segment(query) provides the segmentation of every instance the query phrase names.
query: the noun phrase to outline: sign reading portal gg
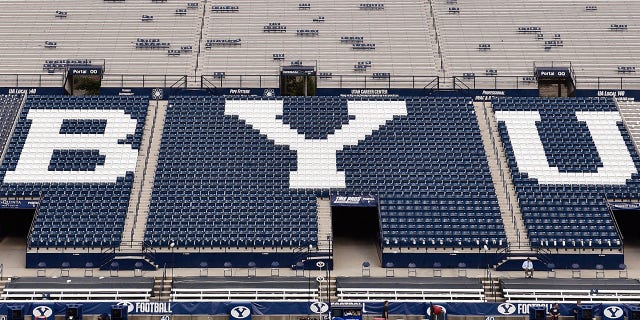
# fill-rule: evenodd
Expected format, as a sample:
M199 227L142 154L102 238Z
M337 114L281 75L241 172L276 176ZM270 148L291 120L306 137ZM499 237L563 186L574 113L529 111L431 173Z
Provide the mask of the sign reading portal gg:
M547 67L543 68L536 68L536 75L539 80L562 79L571 79L571 74L569 68Z
M69 75L102 75L103 71L102 67L100 66L77 66L79 67L75 67L69 68Z

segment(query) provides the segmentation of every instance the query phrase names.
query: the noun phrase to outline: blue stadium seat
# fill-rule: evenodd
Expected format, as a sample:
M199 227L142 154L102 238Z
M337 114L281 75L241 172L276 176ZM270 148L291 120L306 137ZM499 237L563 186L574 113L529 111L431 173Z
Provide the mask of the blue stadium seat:
M538 179L529 177L529 173L520 171L506 123L500 120L499 130L506 152L518 195L518 199L533 247L563 247L620 248L621 242L606 204L606 199L636 198L639 191L637 169L640 164L639 158L624 126L619 121L618 128L628 150L634 167L634 173L627 179L625 184L608 183L604 181L600 184L569 184L539 183ZM492 101L496 112L511 111L538 112L541 120L536 125L549 167L557 168L560 173L596 173L604 166L586 122L577 120L576 112L584 111L618 113L617 107L611 98L574 98L560 99L530 98L502 98Z
M119 244L126 214L133 177L133 171L128 171L114 183L89 183L41 182L35 177L33 182L7 183L5 179L8 171L15 171L26 141L32 120L26 118L31 110L51 110L66 109L89 110L121 110L135 120L135 133L120 143L131 145L132 149L139 149L149 98L109 96L92 97L48 96L30 95L19 117L15 131L0 171L0 179L5 182L0 185L0 196L37 196L41 198L31 237L28 241L28 246L33 248L64 247L86 248L91 247L113 247ZM56 149L52 154L48 170L52 172L88 172L95 171L96 167L104 164L105 156L96 149ZM109 119L69 119L63 121L59 133L67 135L103 134Z
M292 189L289 185L289 173L297 167L297 153L286 146L277 144L238 117L225 115L225 97L173 97L166 117L145 239L156 246L168 246L168 240L181 234L194 236L184 244L211 247L257 246L264 247L291 247L315 245L317 241L316 197L333 195L378 194L384 242L387 246L412 247L441 246L454 247L505 247L507 243L496 197L473 108L468 98L407 98L407 116L396 116L379 130L375 130L359 143L337 151L337 169L345 173L346 189ZM325 139L355 119L347 112L347 99L339 97L284 97L284 110L278 119L308 139ZM409 216L425 223L408 222ZM472 217L480 220L478 224L471 222ZM444 222L441 217L453 217ZM428 219L440 217L438 221Z

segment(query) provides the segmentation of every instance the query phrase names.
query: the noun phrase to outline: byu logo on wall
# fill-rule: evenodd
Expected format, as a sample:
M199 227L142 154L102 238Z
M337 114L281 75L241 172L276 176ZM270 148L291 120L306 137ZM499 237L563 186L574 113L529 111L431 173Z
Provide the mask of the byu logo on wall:
M624 315L623 309L617 306L609 306L603 310L603 315L608 318L613 319L615 319L623 317Z
M439 307L441 311L439 312L442 314L446 314L447 312L445 307L441 305L434 304L433 306L434 310L436 307ZM427 310L427 315L429 315L430 317L431 313L432 307L428 307Z
M35 318L41 318L43 317L48 318L52 316L53 312L53 311L50 307L44 306L38 306L34 308L32 313Z
M231 308L230 314L233 318L238 319L243 319L248 317L252 314L249 308L245 306L237 306L232 309Z
M315 302L310 305L310 311L314 313L319 314L327 312L329 309L329 305L323 302Z
M134 304L130 302L126 301L121 301L117 303L117 305L122 306L127 306L127 313L130 314L134 311Z
M506 315L510 315L515 313L516 311L516 307L514 304L508 303L500 303L502 304L498 305L497 309L500 314Z

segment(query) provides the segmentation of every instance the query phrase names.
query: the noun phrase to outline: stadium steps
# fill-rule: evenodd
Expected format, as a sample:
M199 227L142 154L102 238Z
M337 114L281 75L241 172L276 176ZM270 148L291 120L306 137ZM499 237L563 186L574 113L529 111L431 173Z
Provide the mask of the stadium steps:
M170 301L171 295L172 281L172 277L167 277L163 279L163 277L154 277L154 282L152 296L153 301Z
M149 107L139 154L134 179L127 216L124 229L123 238L120 249L130 251L141 251L145 228L148 215L150 200L153 187L153 181L155 174L165 116L168 101L151 101Z
M330 198L325 198L321 197L317 198L318 240L318 249L322 251L328 251L331 249L328 247L329 242L323 240L332 239L332 224L331 213Z
M6 277L0 277L0 300L4 299L3 298L2 295L6 286L7 283L11 281Z
M474 102L474 107L487 157L503 221L505 225L505 230L510 252L516 251L523 254L532 253L528 237L518 202L511 174L506 158L498 130L497 122L490 102Z
M337 292L336 281L335 277L330 277L327 282L326 280L319 283L320 302L321 301L337 302L339 298L338 299Z
M432 25L429 29L430 37L432 41L431 45L435 48L437 48L436 52L437 56L435 57L436 61L436 69L438 70L438 74L445 82L447 78L445 72L445 60L446 58L443 54L442 49L440 43L440 36L438 32L438 23L434 11L432 0L428 0L428 5L429 7L426 13L427 17L427 20L431 21Z
M482 282L486 302L505 302L506 300L504 296L500 281L496 278L492 278L490 279L483 279Z
M203 45L203 33L208 27L211 19L207 19L207 1L205 0L199 3L201 4L198 8L198 15L201 17L196 26L196 30L199 30L198 35L192 48L196 51L191 56L192 59L191 64L192 68L190 72L193 70L194 77L190 77L191 79L189 82L187 87L192 88L196 88L200 87L200 83L202 72L200 66L200 58L202 53Z
M13 137L14 132L19 120L18 116L22 111L26 103L27 95L22 95L20 105L17 107L19 108L9 109L7 105L3 111L3 112L8 113L3 116L10 119L13 119L10 130L6 134L6 135L2 137L2 147L0 150L1 154L0 155L0 163L4 163L4 159L6 154L6 152L9 147L10 138Z
M633 140L636 151L640 155L640 111L640 103L627 101L619 101L614 99L623 120L623 122L632 140Z

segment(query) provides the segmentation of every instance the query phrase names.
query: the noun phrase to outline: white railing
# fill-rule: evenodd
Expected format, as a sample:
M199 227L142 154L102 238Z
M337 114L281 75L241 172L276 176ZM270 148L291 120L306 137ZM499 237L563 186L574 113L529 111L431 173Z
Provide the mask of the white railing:
M609 303L613 302L636 303L640 303L640 290L599 290L595 293L588 289L570 290L561 290L543 289L527 288L526 290L522 289L503 289L504 295L508 302L513 303L529 303L533 302L538 303L573 302L580 300L585 303Z
M484 291L482 288L472 289L447 289L443 288L423 289L404 289L382 288L337 288L337 295L340 302L375 301L391 301L414 302L437 301L445 302L445 301L468 302L485 302Z
M148 301L151 296L152 289L133 288L111 289L100 288L92 289L64 289L52 288L48 289L43 287L38 289L30 288L5 288L2 300L9 300L13 302L25 301L42 300L45 293L48 300L81 301L89 301L93 302L121 300L134 301Z
M304 289L272 288L235 288L231 289L227 288L189 288L179 289L173 288L171 295L171 299L175 301L177 300L200 301L264 301L306 301L318 299L318 288Z

